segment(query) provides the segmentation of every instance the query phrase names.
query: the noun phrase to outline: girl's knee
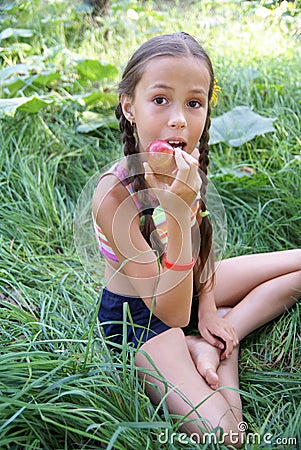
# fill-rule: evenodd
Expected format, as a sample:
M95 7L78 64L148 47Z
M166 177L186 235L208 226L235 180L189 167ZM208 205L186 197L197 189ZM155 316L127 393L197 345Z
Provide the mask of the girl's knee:
M197 443L202 443L203 445L210 444L222 444L227 446L231 446L231 448L241 448L244 441L244 434L239 428L239 423L234 417L230 410L228 415L227 413L220 422L220 423L208 425L203 420L199 423L192 422L182 427L183 431L189 435L191 440L193 440Z
M228 419L223 426L222 441L226 446L230 445L234 447L235 448L241 448L242 445L244 440L244 436L245 436L244 432L240 430L240 422L242 421L238 421L233 417Z

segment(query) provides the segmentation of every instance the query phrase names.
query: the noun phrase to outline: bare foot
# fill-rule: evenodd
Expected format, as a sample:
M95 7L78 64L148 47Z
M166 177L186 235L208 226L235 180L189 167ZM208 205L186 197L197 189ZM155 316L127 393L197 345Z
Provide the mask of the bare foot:
M195 364L197 369L212 389L217 389L219 385L219 379L217 373L217 369L220 363L220 350L210 344L201 337L199 336L186 336L186 341L192 358Z

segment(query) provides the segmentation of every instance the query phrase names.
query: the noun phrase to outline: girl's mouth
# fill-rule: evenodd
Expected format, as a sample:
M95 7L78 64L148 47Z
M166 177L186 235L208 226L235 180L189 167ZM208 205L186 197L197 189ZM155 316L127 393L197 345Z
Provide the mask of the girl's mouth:
M167 140L168 143L174 148L181 148L179 149L184 150L186 146L186 143L184 141L176 140Z

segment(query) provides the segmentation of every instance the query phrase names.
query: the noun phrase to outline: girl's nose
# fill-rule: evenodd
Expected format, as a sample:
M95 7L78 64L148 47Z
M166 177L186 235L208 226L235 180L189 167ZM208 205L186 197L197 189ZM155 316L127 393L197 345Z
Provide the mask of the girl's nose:
M173 128L184 128L187 126L187 122L184 114L183 111L179 109L179 110L174 111L169 120L168 125Z

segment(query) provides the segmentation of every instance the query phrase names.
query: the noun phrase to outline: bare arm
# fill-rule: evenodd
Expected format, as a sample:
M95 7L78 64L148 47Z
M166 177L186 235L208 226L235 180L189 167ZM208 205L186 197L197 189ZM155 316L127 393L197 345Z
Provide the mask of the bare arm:
M153 308L154 314L171 327L184 326L189 322L192 295L193 277L192 270L182 271L167 270L159 265L155 252L150 248L140 232L140 223L138 213L132 199L124 187L118 181L112 188L112 181L106 180L113 177L105 177L98 186L93 201L93 212L97 222L102 229L120 263L120 270L125 274L137 293L144 301L149 308ZM168 245L166 257L168 261L180 264L186 264L192 262L190 207L196 194L187 183L183 186L181 180L177 178L175 185L168 189L159 189L158 183L155 187L159 190L158 195L161 205L165 209L167 225ZM194 174L198 172L193 168ZM156 183L154 179L149 182Z

